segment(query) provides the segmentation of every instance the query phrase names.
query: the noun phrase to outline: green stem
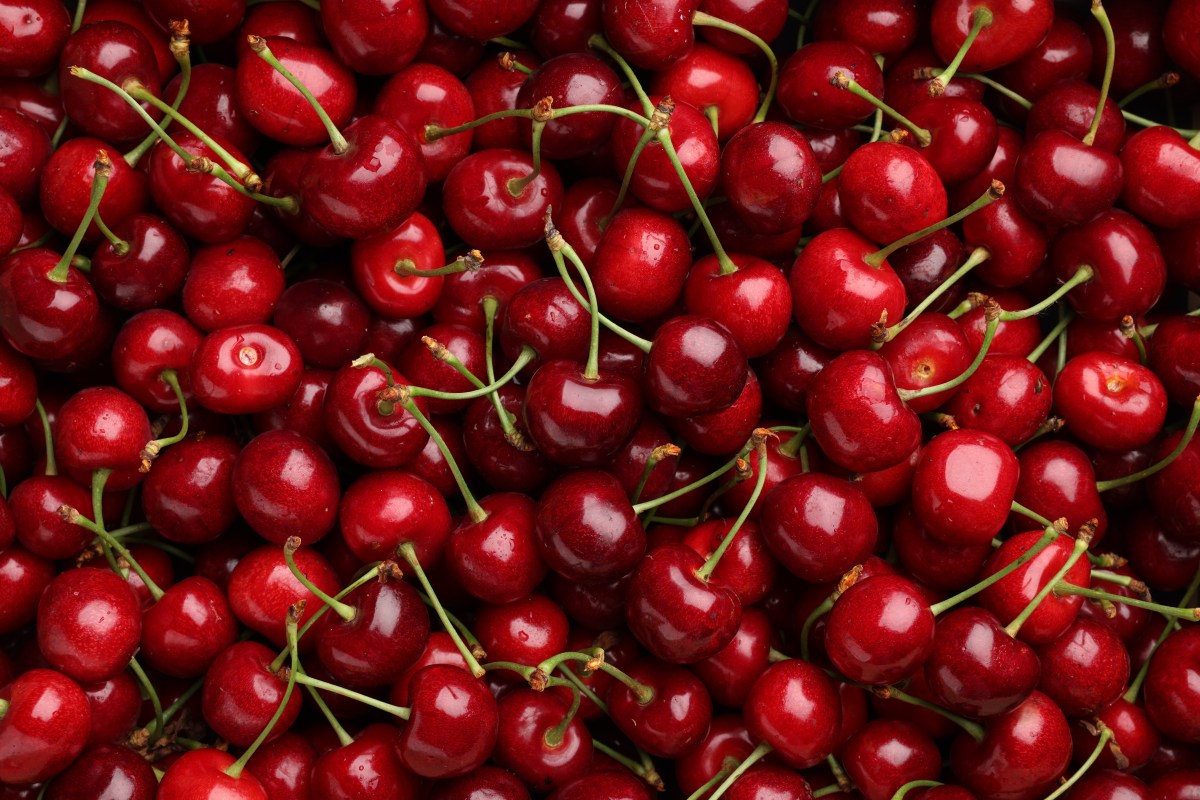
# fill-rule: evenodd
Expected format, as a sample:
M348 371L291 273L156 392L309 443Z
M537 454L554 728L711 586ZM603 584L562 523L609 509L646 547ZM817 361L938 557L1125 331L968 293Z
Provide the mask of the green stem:
M1180 440L1171 453L1158 462L1144 469L1126 476L1097 482L1097 491L1104 492L1129 484L1137 482L1151 476L1164 469L1180 457L1193 438L1200 422L1200 396L1194 402L1187 425Z
M1182 608L1166 606L1152 602L1067 583L1060 580L1056 583L1051 585L1056 596L1069 595L1127 605L1161 614L1169 618L1191 621L1200 620L1200 608Z
M334 598L314 584L295 563L294 554L302 545L300 537L292 536L287 539L283 549L286 564L294 577L311 593L325 605L329 607L346 622L352 622L357 614L355 608Z
M406 386L401 393L401 404L403 405L406 399L404 395L406 391L409 398L424 397L447 400L468 400L487 395L509 382L531 361L536 358L536 354L529 346L525 346L522 350L512 366L499 380L490 385L470 391L454 393L437 391L417 386Z
M543 741L550 749L556 749L562 745L569 725L574 719L580 707L582 695L576 687L572 686L572 703L563 719L554 727L547 731L543 737Z
M1147 674L1151 658L1147 657L1123 696L1127 702L1132 703L1136 701ZM1179 603L1178 607L1183 608L1190 607L1194 602L1200 587L1200 570L1197 570ZM1178 629L1178 620L1174 618L1168 620L1150 652L1150 657L1174 631Z
M976 247L961 266L916 306L899 322L886 330L887 340L891 340L911 324L946 292L956 285L958 281L977 266L990 258L990 251L984 247Z
M999 93L1027 110L1032 107L1032 102L986 75L977 73L963 73L961 77L971 79L977 81Z
M453 261L441 267L430 269L422 269L409 259L401 259L394 265L393 270L396 274L405 277L419 277L428 278L446 276L479 269L484 264L484 259L479 250L470 250Z
M688 796L687 800L699 800L708 797L708 792L725 780L737 765L733 758L727 757L722 767L713 777L703 784L694 792Z
M725 275L735 272L737 268L724 249L714 228L679 158L671 137L669 127L663 127L657 134L657 139L662 146L676 173L709 240L720 266L720 274Z
M1181 76L1175 72L1167 72L1133 90L1117 103L1118 107L1123 109L1137 99L1150 92L1169 88L1177 85Z
M1160 127L1161 123L1122 109L1122 115L1127 122L1131 122L1142 127ZM1200 130L1183 128L1170 126L1165 127L1172 127L1185 138L1190 138L1194 137L1192 147L1200 147Z
M317 689L311 686L304 686L334 732L339 742L343 747L353 743L353 739L338 721ZM301 675L306 675L301 666L297 665Z
M68 506L64 506L59 509L59 514L67 521L84 528L99 538L106 546L114 551L129 564L142 580L152 598L157 601L162 597L163 591L150 577L122 543L107 532L99 525L83 516L78 510Z
M1083 143L1089 146L1093 144L1102 119L1102 114L1110 92L1115 63L1115 44L1114 33L1110 22L1101 0L1092 0L1091 13L1099 25L1103 33L1106 49L1105 67L1101 84L1097 108L1088 131L1082 139Z
M247 37L250 48L256 55L267 63L296 88L308 103L319 118L327 133L335 153L344 154L349 148L349 144L312 93L302 82L276 58L263 38L254 34Z
M935 97L943 94L947 85L953 78L963 61L967 53L982 30L993 23L993 14L985 5L979 5L972 12L972 26L965 39L955 56L939 76L932 81L929 86L929 94Z
M905 796L912 790L918 788L931 788L943 785L943 783L932 780L915 780L907 783L900 787L892 797L891 800L904 800Z
M982 742L984 735L984 730L983 726L945 709L929 701L907 693L894 687L887 687L876 692L886 698L893 699L922 708L945 718L956 724L977 742ZM863 687L870 689L874 687Z
M470 489L444 439L436 428L420 410L414 401L410 400L402 405L417 421L435 443L450 470L467 507L468 513L473 522L479 523L487 519L488 514L479 504Z
M166 448L181 441L188 436L190 419L186 398L181 388L176 371L170 368L161 371L158 377L172 389L180 409L181 422L179 431L174 436L153 440L147 444L141 453L143 472L149 471L150 463Z
M130 247L128 243L120 239L109 227L103 220L98 210L93 220L94 223L108 242L117 256L125 256L129 251Z
M751 123L759 123L765 120L776 91L778 80L778 62L774 52L766 42L754 33L738 25L713 16L702 11L696 11L692 19L693 25L713 27L736 35L754 44L765 56L770 66L770 77L767 90Z
M613 322L602 314L597 314L596 318L604 327L639 349L644 353L648 353L652 345L651 341L639 337ZM568 290L579 304L585 307L589 306L588 300L581 294L565 268L565 264L560 266L556 260L560 275ZM562 253L581 274L587 271L573 248L568 245L562 248Z
M1069 790L1093 765L1099 757L1113 736L1113 731L1102 723L1097 721L1101 731L1094 749L1071 777L1065 780L1052 792L1044 800L1055 800ZM1111 28L1108 36L1111 38Z
M1054 575L1034 596L1027 605L1004 629L1011 637L1016 638L1025 622L1033 615L1042 602L1056 587L1084 554L1091 540L1091 533L1085 528L1076 540L1070 555Z
M1019 503L1014 500L1010 504L1010 511L1021 515L1036 522L1043 527L1049 527L1053 524L1051 520Z
M494 361L493 357L495 332L495 320L500 304L495 297L488 295L480 300L485 320L485 354L486 376L489 384L495 383ZM497 390L488 395L495 409L498 421L504 434L505 441L518 450L528 451L531 447L516 426L516 419L504 406Z
M1120 331L1127 338L1133 342L1139 357L1139 363L1144 366L1147 364L1148 356L1145 339L1139 330L1134 318L1130 315L1124 315L1120 321Z
M77 227L72 239L56 266L47 273L47 278L57 283L66 283L73 259L97 212L111 175L111 163L105 150L98 150L93 166L94 176L92 180L89 201L85 214Z
M587 360L583 372L583 378L588 381L596 381L599 377L599 351L600 313L595 289L589 273L583 266L581 260L576 257L572 261L587 293L587 307L590 323L590 334ZM561 272L565 271L564 257L563 253L568 249L575 252L552 223L549 208L546 214L546 242L556 266ZM566 282L572 282L567 277Z
M614 61L625 76L638 99L647 118L653 113L654 107L644 89L637 75L622 55L609 44L602 34L597 33L591 36L587 41L588 46L593 49L599 50L609 56Z
M707 582L755 506L764 487L767 473L768 459L766 441L769 431L760 428L756 430L752 438L754 449L758 457L758 474L755 486L749 499L717 548L694 574L701 580Z
M414 547L411 542L405 542L398 547L398 553L406 562L417 578L429 599L444 628L453 641L466 662L470 672L476 677L481 677L485 671L467 646L450 620L418 560Z
M930 607L931 612L937 616L978 594L1006 577L1032 559L1062 534L1065 524L1048 526L1039 540L1017 558L995 573L963 591Z
M809 643L811 631L817 620L830 612L839 593L835 591L811 612L804 622L800 632L800 646L802 660L810 661L810 652Z
M1093 278L1095 274L1094 269L1088 265L1081 265L1072 276L1047 298L1031 307L1016 311L1006 311L1001 314L1000 320L1007 322L1032 317L1051 307L1078 285L1085 283Z
M146 696L150 700L154 713L154 725L150 737L150 741L157 741L162 735L165 723L165 719L161 701L151 682L136 658L132 657L129 662L128 667L134 675Z
M931 133L927 130L918 126L898 111L871 93L839 69L830 81L832 85L844 90L869 103L900 124L913 135L921 147L927 147L931 141Z
M464 622L451 612L443 608L446 618L461 637L477 660L486 658L486 652L477 639ZM423 603L430 608L434 607L434 600L422 590L418 589L417 592Z
M283 696L273 715L261 732L239 758L224 771L227 776L238 780L249 761L257 750L268 738L282 716L289 702L300 674L300 667L298 657L297 634L298 619L302 611L304 602L300 601L289 609L285 626L286 637L291 653L291 667Z
M1055 325L1032 352L1027 356L1027 360L1031 363L1036 363L1050 346L1055 343L1058 339L1065 331L1074 317L1070 312L1063 314Z
M605 672L630 690L636 697L640 705L645 705L653 701L655 693L651 688L633 678L605 660L603 650L595 647L592 652L570 651L558 654L544 661L535 668L534 673L542 673L548 676L563 663L569 661L585 662L591 669Z
M708 800L718 800L749 768L772 752L773 747L764 741L758 745L726 778L710 796Z
M724 473L735 467L738 461L744 458L750 450L751 445L747 444L736 456L722 465L714 471L695 481L660 497L634 505L633 510L636 515L640 515L646 511L654 509L666 504L677 498L682 496L721 477Z
M46 476L54 476L58 475L52 430L47 413L40 399L35 400L35 407L40 417L43 431L46 466L45 471Z
M1003 197L1005 186L1000 182L994 179L987 190L975 201L953 215L902 238L881 249L870 254L864 260L873 268L879 269L889 256L898 249L916 242L937 231L956 223ZM981 250L987 253L986 249L977 247L976 251ZM950 280L957 280L956 276Z
M73 17L70 32L74 33L78 31L82 25L83 19L87 4L87 0L78 0L78 2Z
M979 350L973 362L958 376L942 383L916 390L898 389L898 393L901 399L906 402L917 398L936 394L956 388L966 382L977 370L982 363L989 350L999 324L999 307L992 301L985 308L986 328Z
M171 108L177 111L186 97L190 86L192 71L190 52L190 31L187 20L170 20L168 26L171 32L171 39L169 47L173 57L180 69L180 84ZM141 159L158 141L158 135L153 130L136 147L124 154L123 159L132 167L137 165Z
M395 705L308 675L301 673L297 670L293 670L297 682L303 685L327 691L356 701L389 714L403 720L408 720L412 709ZM293 657L296 650L293 649Z
M547 120L538 118L536 110L535 117L532 123L532 140L531 144L532 162L532 169L528 174L520 178L514 178L509 180L506 185L510 196L514 198L519 198L527 187L541 174L541 141Z
M667 458L678 457L682 452L680 447L672 443L654 447L648 455L640 479L630 502L636 503L639 501L650 476L657 465Z
M598 226L601 231L605 231L622 206L629 190L634 172L640 156L647 145L657 134L658 127L654 122L665 112L669 116L671 106L665 106L660 104L651 120L651 124L646 127L634 148L624 171L618 193L611 209L599 222Z
M342 600L351 593L367 583L377 579L382 569L387 565L395 566L393 562L377 562L362 575L334 596L335 600ZM300 628L297 634L298 639L302 638L319 620L332 607L323 603L308 619ZM286 645L271 663L270 671L277 672L290 655L290 650Z

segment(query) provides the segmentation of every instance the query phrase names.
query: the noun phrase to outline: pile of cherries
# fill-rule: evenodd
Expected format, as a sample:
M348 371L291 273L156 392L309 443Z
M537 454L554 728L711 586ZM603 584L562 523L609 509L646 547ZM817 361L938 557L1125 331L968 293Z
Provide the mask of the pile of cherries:
M1200 292L1200 131L1190 128L1200 85L1200 0L811 0L250 0L0 0L0 800L408 800L647 800L652 797L752 800L1187 800L1200 792L1200 319L1189 292Z

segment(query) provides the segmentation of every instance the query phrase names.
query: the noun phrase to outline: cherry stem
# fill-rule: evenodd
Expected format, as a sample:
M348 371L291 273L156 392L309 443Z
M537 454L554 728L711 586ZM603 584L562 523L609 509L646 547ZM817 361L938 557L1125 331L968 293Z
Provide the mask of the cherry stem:
M872 346L876 349L894 338L911 324L946 292L948 291L973 269L991 257L991 252L985 247L976 247L961 266L947 278L916 306L898 323L884 330L885 339L881 342L876 339Z
M665 505L675 499L684 495L717 479L729 470L737 466L738 461L743 460L753 447L752 443L748 442L735 457L725 463L712 472L700 478L693 482L662 496L632 506L635 515L640 515L645 512Z
M1095 580L1099 580L1132 589L1139 592L1144 593L1148 591L1145 583L1129 575L1123 575L1105 570L1093 569L1091 572L1091 578Z
M934 703L910 694L895 687L875 687L865 686L863 687L882 699L892 699L922 708L937 714L953 722L968 734L977 742L982 742L985 733L983 726L954 713Z
M754 44L765 56L770 66L770 77L767 90L757 111L751 122L760 123L765 120L776 91L778 80L778 62L774 52L766 42L754 33L736 24L719 18L702 11L696 11L693 16L692 21L694 25L712 27L734 34Z
M708 800L716 800L725 794L728 790L749 768L772 752L773 748L767 742L762 742L733 770L710 796Z
M450 620L427 577L417 558L414 546L411 542L405 542L398 547L398 554L406 561L424 590L431 606L435 611L447 633L451 638L466 662L470 672L476 677L481 677L485 671L472 652L463 641L456 627Z
M810 661L809 644L810 632L816 621L829 612L839 597L859 580L863 571L862 565L857 565L842 576L833 592L813 610L805 620L800 631L800 638L801 658L805 661Z
M958 376L942 383L922 388L918 390L897 389L899 396L905 402L922 397L936 394L956 388L964 383L975 373L986 357L996 333L1000 319L1000 308L995 302L989 300L985 307L986 328L979 350L973 362Z
M583 378L590 382L599 380L599 348L600 314L598 302L594 286L589 273L577 255L572 261L587 293L587 307L590 323L590 334L587 360L583 372ZM551 217L552 209L547 207L544 225L546 242L556 266L561 273L565 273L564 252L570 248L571 254L575 253L554 224ZM572 281L569 277L563 278L569 285Z
M192 68L190 56L190 32L187 19L183 20L171 20L168 24L171 34L169 48L173 57L180 69L180 84L171 108L177 111L185 98L190 87ZM138 145L123 155L123 159L131 167L136 166L144 155L155 145L159 138L156 132L151 131Z
M1051 585L1056 596L1073 595L1091 599L1123 604L1159 613L1169 618L1196 621L1200 620L1200 608L1177 608L1090 588L1077 586L1060 580Z
M35 407L40 418L43 432L46 465L45 466L45 473L48 477L58 475L52 430L47 413L40 399L35 400Z
M373 368L379 369L384 375L387 385L385 390L381 390L376 409L382 416L389 416L394 412L395 404L395 398L399 395L399 391L396 387L393 370L387 363L380 359L373 353L366 353L356 358L351 362L351 366L358 369Z
M294 554L302 545L301 538L293 536L286 540L283 550L286 564L293 575L303 586L325 605L329 607L346 622L352 622L357 614L354 607L336 599L316 586L303 572L295 562Z
M826 759L826 763L835 779L837 784L843 791L848 793L854 790L854 786L852 782L845 772L835 755L831 753Z
M612 47L602 34L596 33L587 39L587 44L590 48L599 50L607 55L614 61L625 76L638 99L647 118L653 113L654 107L644 89L637 75L622 55Z
M461 495L467 508L468 513L473 522L478 523L482 522L488 518L488 514L479 504L470 489L444 439L438 430L421 411L414 401L410 399L402 404L407 412L413 416L434 442L450 470Z
M1181 456L1193 438L1200 423L1200 396L1194 401L1187 425L1179 442L1173 450L1160 461L1146 468L1126 476L1097 482L1097 491L1104 492L1140 481L1155 474L1168 466Z
M898 111L871 93L839 69L830 81L833 86L847 91L859 98L869 103L905 128L914 136L921 147L927 147L931 142L932 137L930 132L914 123Z
M1128 339L1132 341L1139 354L1139 362L1145 367L1148 357L1145 340L1138 328L1134 319L1131 315L1126 314L1121 319L1119 323L1120 332Z
M120 239L108 226L103 220L98 210L93 220L94 223L108 242L117 256L124 256L130 251L130 245L126 242Z
M150 701L154 712L154 727L150 737L152 741L156 741L161 737L165 723L163 708L159 697L150 680L134 656L130 659L128 666L141 687L143 692Z
M400 276L429 278L452 275L464 272L475 271L482 267L485 260L481 252L475 248L457 257L454 261L441 267L427 270L419 268L411 259L402 259L396 262L393 271Z
M972 27L954 57L940 75L929 84L929 96L936 97L942 95L947 85L954 77L971 47L982 30L993 23L993 14L985 5L979 5L971 12Z
M204 131L188 119L172 106L166 103L149 91L141 83L126 84L126 91L136 100L148 103L194 135L224 162L233 176L244 183L249 190L256 192L261 191L262 181L248 165L238 160Z
M505 51L500 54L497 59L502 69L511 72L518 72L527 76L532 74L533 70L519 62L515 54L510 51Z
M955 214L898 240L887 246L865 257L866 263L878 270L889 256L898 249L914 243L937 231L956 223L1001 198L1006 190L1004 184L997 180L993 180L988 188L978 199ZM962 276L957 271L950 279L951 283ZM945 283L938 289L944 291ZM979 249L987 252L985 248L977 248L976 253Z
M586 683L565 665L559 665L559 671L595 705L605 714L609 714L607 704L596 695L586 684Z
M515 117L529 119L533 119L533 111L529 109L503 109L454 127L444 128L434 125L427 125L422 132L422 137L425 142L432 142L470 130L496 120ZM644 127L649 121L647 117L620 106L605 104L582 104L552 110L548 116L549 120L582 113L609 113L626 118Z
M599 230L604 231L621 208L629 190L634 172L639 159L643 151L649 142L657 136L658 131L667 126L671 118L675 105L673 100L668 97L663 97L655 108L642 134L632 152L623 174L621 184L616 198L610 211L598 222Z
M338 721L317 689L309 684L305 688L332 729L339 742L343 747L353 743L353 739ZM296 667L300 675L304 676L308 675L298 663Z
M563 662L572 661L584 662L588 671L603 671L621 683L635 695L640 705L646 705L653 701L655 694L653 689L631 677L615 666L606 661L603 649L597 646L589 651L570 651L558 654L547 659L537 666L532 674L542 673L543 677L552 674Z
M480 300L485 321L485 355L486 375L489 384L495 382L494 361L493 357L494 347L495 319L500 306L500 301L492 295L486 295ZM497 391L488 395L495 409L506 442L518 450L525 452L532 450L532 446L526 441L523 435L516 427L516 417L505 408Z
M822 184L826 184L836 178L842 171L845 165L843 161L843 163L832 169L828 172L822 175ZM801 238L801 247L797 249L797 254L804 244L811 240L812 237Z
M1118 107L1123 109L1137 99L1150 92L1170 88L1178 84L1181 77L1178 72L1166 72L1152 80L1134 89L1117 102Z
M699 800L708 797L708 792L726 779L729 775L737 766L737 762L731 757L726 757L723 762L721 768L713 777L703 784L694 792L688 796L687 800Z
M1101 122L1103 110L1109 95L1115 63L1115 42L1114 33L1109 19L1101 0L1092 0L1091 13L1099 25L1103 33L1106 47L1106 54L1105 67L1101 84L1097 108L1089 129L1082 139L1083 143L1089 146L1093 145L1096 136Z
M737 268L726 252L681 162L671 137L669 127L664 127L657 132L657 140L661 144L681 183L704 230L720 266L720 274L725 275L735 272Z
M650 351L653 342L637 336L609 319L597 311L593 318L606 328L645 353ZM568 290L580 305L586 307L590 306L588 300L581 294L560 259L555 258L556 267ZM588 273L575 250L564 239L560 254L566 257L581 275ZM551 247L551 255L555 256L555 251Z
M507 189L512 198L519 198L528 186L541 174L541 143L543 132L548 121L551 117L553 96L546 96L535 105L532 114L532 138L531 142L532 166L531 172L524 177L510 179L507 183Z
M1063 314L1055 325L1037 346L1027 357L1027 361L1031 363L1036 363L1050 346L1054 344L1065 331L1075 316L1069 312Z
M1018 452L1033 442L1046 435L1057 432L1063 428L1065 424L1065 420L1060 417L1054 416L1050 416L1042 423L1038 427L1030 437L1023 441L1013 448L1013 452Z
M1091 541L1095 529L1093 521L1090 525L1086 524L1081 528L1070 555L1055 574L1034 596L1027 605L1005 628L1006 633L1015 639L1024 624L1051 592L1056 591L1056 586L1085 553Z
M535 351L526 344L510 369L496 381L489 385L475 390L454 393L450 392L442 392L417 386L406 386L400 387L400 400L403 405L409 398L424 397L446 400L468 400L483 396L495 391L510 381L529 363L536 357Z
M891 800L903 800L908 793L914 789L921 788L931 788L943 785L943 783L932 780L915 780L907 783L900 787L891 798Z
M776 433L783 432L792 432L794 435L781 445L779 446L778 450L781 455L790 458L797 458L811 430L809 422L802 426L794 430L780 426L775 426L770 429Z
M694 574L702 581L708 581L755 506L765 484L767 472L768 458L766 444L766 438L772 434L766 428L759 428L753 433L751 441L758 458L758 473L755 486L750 497L717 548Z
M993 574L965 590L930 607L931 612L937 616L971 598L1003 579L1032 559L1066 531L1066 521L1061 519L1046 528L1041 538L1017 558Z
M8 495L8 491L6 475L3 466L0 464L0 499L7 499Z
M288 672L288 678L283 696L273 715L261 732L239 758L224 771L226 775L237 780L254 754L268 738L280 719L292 695L301 673L298 657L297 634L298 619L302 615L305 604L305 600L300 600L289 608L285 625L286 638L291 652L291 667Z
M125 546L100 526L85 517L75 508L64 505L58 509L58 513L64 520L84 528L100 539L104 546L114 551L122 559L126 561L143 582L148 592L156 602L161 598L164 592L149 576Z
M962 77L971 79L977 81L990 88L1017 104L1028 110L1032 107L1032 102L1014 91L1003 85L989 76L977 73L964 73Z
M836 783L822 788L813 792L812 797L814 800L836 794L844 793L842 787Z
M1093 750L1088 757L1070 777L1066 779L1052 792L1044 800L1055 800L1066 792L1085 775L1099 757L1113 736L1113 731L1102 722L1098 720L1094 723L1101 731Z
M317 115L325 129L332 145L334 152L340 155L345 153L350 145L307 86L301 81L276 58L263 37L251 34L246 37L250 48L256 55L267 63L297 89Z
M575 686L569 685L572 692L572 703L562 720L555 726L547 731L543 737L543 741L550 749L556 749L562 745L569 725L574 719L581 705L582 694Z
M163 727L179 712L204 685L203 676L187 688L171 705L164 709L162 713ZM161 730L157 732L144 726L130 736L131 741L136 741L144 736L147 741L152 745L156 742L161 734Z
M150 441L140 453L141 462L140 471L144 473L149 471L152 462L161 452L165 448L181 441L187 437L189 429L189 414L186 399L179 383L177 374L174 369L168 368L161 371L158 377L172 389L180 408L181 422L179 431L173 436Z
M299 208L297 200L293 197L275 197L252 192L239 182L222 167L213 163L207 158L198 157L183 149L141 106L138 102L123 89L112 82L81 67L73 66L68 69L72 76L105 87L117 94L131 106L163 142L175 152L184 163L187 170L207 174L221 181L236 191L259 202L279 208L288 213L297 213Z
M1010 511L1021 515L1036 522L1044 527L1048 527L1053 524L1051 520L1014 500L1010 504Z
M1095 274L1094 269L1088 265L1081 265L1072 276L1047 298L1031 307L1016 311L1004 311L1000 317L1000 321L1012 321L1035 316L1055 304L1071 290L1077 286L1091 280Z
M660 775L654 767L648 756L644 756L642 764L636 761L598 740L593 740L593 747L599 752L604 754L626 767L649 785L660 792L665 790L665 786ZM643 752L639 748L639 753Z
M1197 132L1189 141L1189 146L1195 149L1200 149L1200 132Z
M682 452L680 447L672 443L668 443L654 448L648 455L640 478L631 500L634 504L639 501L650 476L657 465L666 459L678 457Z
M403 720L409 720L411 709L395 705L308 675L297 670L292 670L297 682L303 685L327 691L356 701L389 714Z
M340 601L351 593L372 580L376 580L384 569L399 578L399 567L393 562L384 561L376 563L362 575L335 595L334 599ZM302 638L332 606L323 603L308 619L298 631L297 638ZM290 654L290 649L286 645L271 663L270 670L276 672L282 668L284 662Z
M1151 659L1154 653L1162 644L1179 626L1178 619L1170 618L1151 649L1149 655L1143 662L1139 671L1132 681L1123 697L1129 703L1135 702L1146 677ZM1179 608L1186 608L1193 604L1200 588L1200 570L1197 570L1179 603Z
M57 283L66 283L73 259L85 235L98 211L99 206L106 189L112 170L111 163L105 150L98 150L93 167L94 172L87 209L75 232L71 241L56 266L47 273L47 278Z

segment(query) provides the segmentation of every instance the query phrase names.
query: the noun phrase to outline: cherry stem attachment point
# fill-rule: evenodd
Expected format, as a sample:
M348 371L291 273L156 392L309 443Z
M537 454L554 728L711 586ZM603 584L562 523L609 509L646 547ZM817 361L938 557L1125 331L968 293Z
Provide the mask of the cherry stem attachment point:
M977 742L982 742L985 732L982 725L952 712L932 702L910 694L892 686L882 687L863 686L881 699L893 699L928 710L953 722L968 734Z
M869 103L905 128L909 132L913 135L921 147L926 147L931 143L932 137L930 132L914 123L898 111L874 95L839 69L830 81L833 86L844 90Z
M959 375L945 382L915 390L897 389L899 396L905 402L922 397L936 394L956 388L966 382L977 370L987 355L998 328L1000 317L1000 308L994 301L988 300L985 306L986 329L979 350L971 364Z
M405 277L418 277L429 278L445 276L471 271L475 271L482 267L485 260L483 255L478 249L472 249L458 257L452 262L441 267L430 269L422 269L409 259L402 259L397 261L393 269L396 274Z
M1070 555L1055 574L1034 596L1027 605L1005 628L1006 633L1015 639L1024 624L1050 593L1056 591L1056 585L1065 578L1067 574L1083 555L1089 546L1095 530L1095 520L1092 520L1081 528Z
M98 210L93 220L94 223L111 246L114 253L119 256L123 256L127 255L130 249L130 245L115 234L103 220Z
M1078 285L1085 283L1094 277L1096 271L1089 265L1081 265L1071 277L1061 285L1050 295L1042 301L1026 309L1015 311L1004 311L1000 317L1000 321L1013 321L1034 316L1051 307Z
M584 285L587 295L587 309L589 314L590 328L588 354L583 373L584 380L593 381L599 379L599 347L600 313L596 292L589 273L571 246L557 229L552 220L552 208L547 207L544 219L545 240L557 267L561 272L565 271L564 253L569 250L575 257L570 260ZM564 279L568 283L572 282L569 277Z
M112 165L106 152L102 149L97 151L96 158L93 164L93 175L88 205L86 211L65 251L56 266L47 273L47 278L57 283L66 283L73 259L98 210L112 172Z
M943 94L948 84L957 72L970 49L983 29L991 25L994 19L992 12L985 5L978 5L972 12L971 19L972 25L962 44L954 57L940 75L929 84L929 93L931 97L937 97Z
M1046 527L1041 538L1017 558L996 572L956 595L939 602L929 607L932 613L937 616L953 608L978 594L1006 577L1029 561L1067 531L1066 519L1060 519Z
M149 471L152 463L158 456L164 448L180 442L187 437L189 430L189 413L187 403L179 382L175 369L167 368L160 373L159 378L171 388L179 405L181 418L180 429L175 435L166 438L151 440L140 453L141 463L139 470L144 473Z
M395 705L311 676L297 670L292 670L297 682L303 685L327 691L356 701L389 714L403 720L408 720L412 709Z
M1004 195L1005 187L1003 183L993 179L987 190L973 202L953 215L902 238L881 249L870 254L865 259L867 264L877 269L881 267L888 257L897 250L914 243L937 231L956 223L996 201ZM976 248L976 253L980 250L987 252L984 248ZM958 277L952 277L952 281Z
M303 586L325 605L329 607L345 621L349 622L353 621L356 615L356 611L353 607L334 598L315 585L300 569L296 563L294 557L295 553L302 545L301 538L293 536L286 540L283 550L286 564L293 575Z
M340 155L349 150L349 144L307 86L301 81L276 58L263 37L252 34L246 36L250 49L260 58L267 63L296 88L312 108L322 123L331 142L334 152Z
M731 33L744 39L755 45L763 54L766 58L770 67L770 77L767 89L756 113L750 123L762 123L766 118L777 88L779 67L777 59L773 50L762 38L741 26L701 11L696 11L693 15L692 21L693 25L712 27Z
M648 455L640 478L632 498L632 503L638 503L650 476L657 465L668 458L676 458L681 455L682 451L680 447L672 443L668 443L654 448Z
M919 788L931 788L944 785L942 782L931 780L915 780L907 783L900 787L891 798L891 800L903 800L910 791Z
M767 438L773 435L768 429L760 428L754 431L751 438L751 444L758 458L757 479L751 495L733 524L723 538L719 545L696 572L696 577L703 581L708 581L745 522L756 505L764 487L768 470L768 457L766 445Z

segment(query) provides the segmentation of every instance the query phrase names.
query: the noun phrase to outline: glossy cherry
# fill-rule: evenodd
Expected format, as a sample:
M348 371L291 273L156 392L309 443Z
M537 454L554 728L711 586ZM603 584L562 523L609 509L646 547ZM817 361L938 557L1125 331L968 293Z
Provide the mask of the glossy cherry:
M833 750L840 727L841 706L835 686L822 670L804 661L790 659L772 665L757 679L743 710L743 717L747 728L753 738L771 745L780 759L791 768L804 769L824 761Z
M86 696L76 683L61 673L46 669L32 669L23 673L0 690L0 698L6 702L6 711L0 723L0 781L9 784L25 785L39 783L59 773L73 761L84 748L90 723L90 713Z
M434 664L423 668L413 675L409 687L411 713L396 745L397 753L405 767L418 775L435 778L449 778L466 774L479 767L492 753L499 731L499 714L496 702L483 683L456 666Z

